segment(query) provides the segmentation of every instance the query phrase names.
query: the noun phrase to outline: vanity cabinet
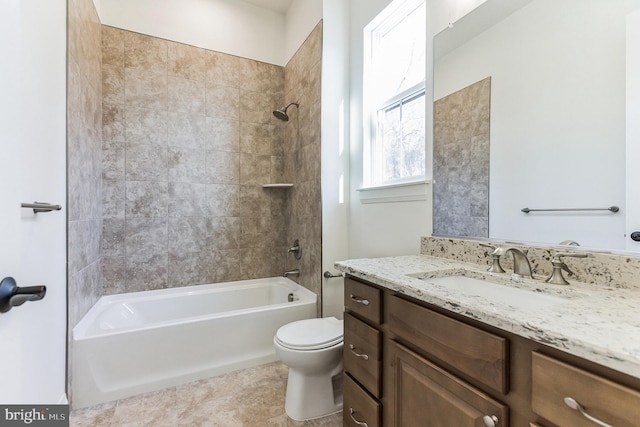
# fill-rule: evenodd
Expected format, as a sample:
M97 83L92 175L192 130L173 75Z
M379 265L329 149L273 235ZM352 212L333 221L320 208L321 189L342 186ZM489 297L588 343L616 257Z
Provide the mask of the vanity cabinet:
M368 426L401 427L475 427L495 425L499 427L589 427L598 425L564 403L564 397L571 397L583 406L587 414L615 427L640 427L640 379L616 371L500 329L347 275L345 279L344 390L344 425L354 427Z

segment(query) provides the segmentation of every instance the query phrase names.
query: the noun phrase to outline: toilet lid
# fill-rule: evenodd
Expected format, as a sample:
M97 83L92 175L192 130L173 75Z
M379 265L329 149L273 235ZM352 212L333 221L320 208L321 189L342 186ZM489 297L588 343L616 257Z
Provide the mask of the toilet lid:
M292 349L301 350L311 350L325 348L338 344L343 341L343 321L333 317L324 318L308 319L293 322L279 328L276 334L276 339L284 346Z

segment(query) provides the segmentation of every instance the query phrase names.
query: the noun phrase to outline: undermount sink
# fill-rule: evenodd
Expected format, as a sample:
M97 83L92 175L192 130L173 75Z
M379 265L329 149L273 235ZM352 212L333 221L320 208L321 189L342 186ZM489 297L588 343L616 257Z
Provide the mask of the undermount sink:
M480 297L485 299L498 305L505 305L532 310L553 307L568 302L569 298L549 294L538 291L518 288L503 284L494 283L486 280L469 277L461 275L448 276L435 278L425 278L418 275L410 275L434 285L443 287L451 291L456 294L472 297Z

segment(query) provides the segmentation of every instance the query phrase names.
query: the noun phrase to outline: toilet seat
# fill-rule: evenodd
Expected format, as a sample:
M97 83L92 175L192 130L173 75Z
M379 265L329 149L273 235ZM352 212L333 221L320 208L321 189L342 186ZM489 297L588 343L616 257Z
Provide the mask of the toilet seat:
M307 319L293 322L279 328L274 339L282 346L293 350L306 351L324 349L342 343L343 339L343 321L339 320L334 317Z

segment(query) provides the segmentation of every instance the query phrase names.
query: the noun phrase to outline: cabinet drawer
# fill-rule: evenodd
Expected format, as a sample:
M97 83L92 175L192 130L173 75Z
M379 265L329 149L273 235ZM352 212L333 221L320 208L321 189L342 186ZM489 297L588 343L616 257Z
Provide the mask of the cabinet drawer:
M344 375L344 382L343 420L345 426L356 427L361 427L365 422L368 427L380 427L380 404L366 393L349 375Z
M508 381L509 373L508 340L445 316L413 303L391 295L388 301L388 322L392 331L399 337L424 351L428 355L458 371L503 394L507 394L509 387Z
M345 284L344 288L345 294L345 307L349 310L376 324L380 324L381 318L381 291L376 288L349 278L345 278Z
M640 392L626 387L619 384L539 353L533 352L532 357L532 408L534 412L560 427L591 427L596 425L580 413L565 404L564 398L569 397L575 400L583 407L587 414L615 427L637 427L640 419Z
M379 398L381 394L380 380L381 360L381 333L376 329L355 318L347 313L345 313L344 320L345 331L344 332L344 349L343 353L344 363L344 370L350 374L373 395Z

